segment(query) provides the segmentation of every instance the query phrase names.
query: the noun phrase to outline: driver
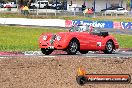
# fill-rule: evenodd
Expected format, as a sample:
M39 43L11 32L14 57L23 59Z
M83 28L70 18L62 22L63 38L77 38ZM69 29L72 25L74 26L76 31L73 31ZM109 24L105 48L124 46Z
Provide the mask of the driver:
M93 26L91 24L89 27L90 31L89 29L90 34L93 30Z

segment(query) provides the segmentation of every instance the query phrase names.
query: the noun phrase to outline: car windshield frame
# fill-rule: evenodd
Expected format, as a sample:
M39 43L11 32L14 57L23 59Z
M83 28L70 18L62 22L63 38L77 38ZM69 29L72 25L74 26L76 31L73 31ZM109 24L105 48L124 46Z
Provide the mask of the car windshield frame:
M100 28L93 27L91 30L90 27L86 25L87 26L72 26L69 30L69 32L86 32L92 34L98 34L102 31L104 31L99 29Z
M85 31L89 32L90 31L89 26L72 26L69 31L72 32L87 32Z

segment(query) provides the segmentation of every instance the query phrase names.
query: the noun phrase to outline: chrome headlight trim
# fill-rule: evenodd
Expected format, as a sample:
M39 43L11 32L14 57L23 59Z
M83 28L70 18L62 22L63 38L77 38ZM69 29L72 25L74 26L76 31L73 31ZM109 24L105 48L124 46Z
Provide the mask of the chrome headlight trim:
M60 41L61 40L61 36L57 35L56 38L57 41Z
M47 41L45 40L47 40L47 36L45 34L43 37L43 40Z

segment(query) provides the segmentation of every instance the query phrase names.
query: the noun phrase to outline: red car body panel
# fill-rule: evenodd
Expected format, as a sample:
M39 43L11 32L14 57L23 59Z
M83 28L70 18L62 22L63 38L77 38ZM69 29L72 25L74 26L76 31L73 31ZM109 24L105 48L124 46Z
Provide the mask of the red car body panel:
M108 40L112 40L115 46L114 49L118 49L119 47L119 45L117 41L114 37L109 35L104 37L102 36L94 35L87 32L60 32L55 34L49 33L44 33L40 36L39 41L39 47L42 48L48 49L51 46L52 46L55 48L53 49L64 50L68 47L70 41L74 38L75 38L79 41L80 49L81 50L91 50L95 51L100 50L104 50L106 45L106 43ZM59 41L55 39L52 41L53 43L51 44L51 40L53 35L60 36L61 36L61 39ZM46 34L47 38L46 40L43 40L43 36L45 36Z

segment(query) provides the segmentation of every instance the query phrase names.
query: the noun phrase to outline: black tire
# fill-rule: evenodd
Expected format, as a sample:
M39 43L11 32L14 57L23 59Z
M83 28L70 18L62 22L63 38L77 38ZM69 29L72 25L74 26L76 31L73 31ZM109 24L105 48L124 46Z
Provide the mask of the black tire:
M44 49L42 48L41 50L43 54L48 55L52 53L54 51L51 49Z
M105 50L103 52L106 54L112 54L114 47L114 45L112 41L107 41L106 43Z
M85 50L82 51L78 51L82 54L87 54L89 52Z
M72 39L69 44L66 51L68 53L66 54L72 55L76 54L79 48L79 43L77 39Z
M83 85L87 82L87 78L83 76L77 76L76 79L77 83L82 86Z

